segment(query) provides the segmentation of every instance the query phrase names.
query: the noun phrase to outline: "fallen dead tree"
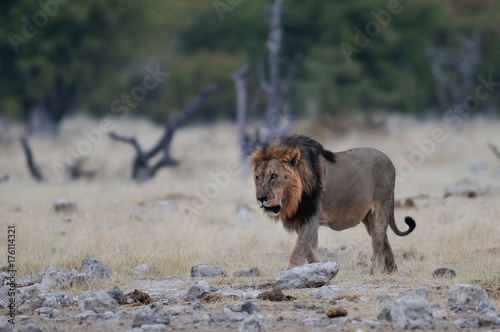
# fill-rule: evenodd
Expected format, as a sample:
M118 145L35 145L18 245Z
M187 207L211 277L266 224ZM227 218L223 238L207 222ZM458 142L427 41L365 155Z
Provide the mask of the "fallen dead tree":
M170 121L166 123L164 133L156 145L148 151L143 150L135 137L128 137L117 134L113 132L109 134L112 139L132 145L135 151L135 156L132 163L132 179L139 181L145 181L153 177L160 168L177 165L178 161L172 158L170 151L171 143L176 130L188 121L204 104L207 99L216 89L216 85L213 84L203 89L196 99L186 105L182 111L174 118ZM154 164L150 166L150 160L161 152L164 155Z

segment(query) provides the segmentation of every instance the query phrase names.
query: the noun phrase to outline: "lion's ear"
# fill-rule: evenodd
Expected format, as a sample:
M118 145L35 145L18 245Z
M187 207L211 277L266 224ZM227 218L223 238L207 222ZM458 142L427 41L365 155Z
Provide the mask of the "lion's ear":
M290 165L293 167L296 167L297 164L300 159L300 150L298 148L294 148L290 153L291 157L290 161Z

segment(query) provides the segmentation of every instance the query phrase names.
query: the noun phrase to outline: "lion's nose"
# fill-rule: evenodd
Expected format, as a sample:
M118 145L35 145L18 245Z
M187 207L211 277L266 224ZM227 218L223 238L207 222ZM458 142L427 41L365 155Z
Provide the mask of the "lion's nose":
M263 203L267 200L267 196L259 196L261 197L257 197L257 200L262 203Z

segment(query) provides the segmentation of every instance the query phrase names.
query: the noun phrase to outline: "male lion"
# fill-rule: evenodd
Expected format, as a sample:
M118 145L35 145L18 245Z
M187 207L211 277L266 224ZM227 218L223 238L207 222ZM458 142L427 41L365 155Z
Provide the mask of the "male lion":
M386 232L388 225L398 236L406 236L414 230L416 223L411 217L406 217L405 222L410 228L402 233L397 227L394 220L394 201L395 171L394 165L384 153L372 148L358 148L335 153L325 150L321 144L311 138L301 135L286 135L260 146L250 158L255 176L257 202L267 215L277 221L281 219L286 230L297 232L298 238L289 260L289 266L302 265L306 260L310 263L317 262L318 242L318 229L320 225L339 231L355 226L362 221L372 239L373 254L371 272L395 272L397 268Z

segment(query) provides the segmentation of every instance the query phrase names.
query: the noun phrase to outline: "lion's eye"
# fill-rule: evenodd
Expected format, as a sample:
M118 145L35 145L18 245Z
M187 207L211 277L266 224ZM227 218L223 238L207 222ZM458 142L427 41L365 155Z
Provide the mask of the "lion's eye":
M276 174L272 174L271 177L272 181L273 180L277 178L277 175Z

